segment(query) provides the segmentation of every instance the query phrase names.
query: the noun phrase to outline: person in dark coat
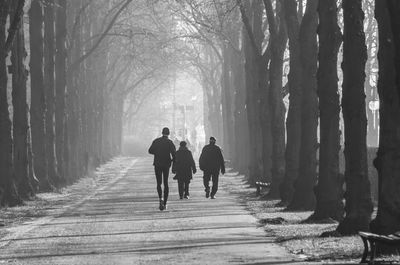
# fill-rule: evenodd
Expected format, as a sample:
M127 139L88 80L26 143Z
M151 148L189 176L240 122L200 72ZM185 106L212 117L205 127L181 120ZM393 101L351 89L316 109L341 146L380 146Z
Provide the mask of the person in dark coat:
M162 131L162 136L154 140L148 151L149 153L154 155L154 160L153 164L155 169L155 173L157 182L157 190L159 198L159 209L163 210L167 208L167 203L169 191L168 181L170 166L171 168L171 162L175 160L175 156L176 150L175 146L172 141L168 137L169 133L169 129L165 127ZM162 197L162 189L161 184L164 183L164 197Z
M185 141L181 141L180 146L176 154L175 161L172 168L172 172L177 175L173 178L178 180L178 188L180 199L184 198L189 199L189 185L192 178L192 173L195 174L196 172L196 166L191 151L187 148L187 144Z
M216 140L214 137L210 137L209 144L203 147L199 160L200 169L204 172L203 181L204 186L206 194L205 195L208 199L210 195L210 188L209 183L211 178L213 185L211 191L211 199L215 199L215 195L218 189L218 185L219 173L225 174L225 168L224 159L220 147L216 145Z

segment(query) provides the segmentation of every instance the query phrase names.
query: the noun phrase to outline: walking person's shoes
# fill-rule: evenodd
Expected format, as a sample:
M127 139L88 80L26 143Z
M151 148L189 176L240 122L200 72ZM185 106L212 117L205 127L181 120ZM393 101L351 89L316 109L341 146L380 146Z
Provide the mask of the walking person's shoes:
M160 200L159 203L159 210L162 211L165 209L165 205L163 200Z
M206 191L205 197L208 198L209 198L210 194L210 192L211 191L207 190Z
M189 199L189 195L185 195L184 197L185 199Z
M211 195L211 199L216 199L216 196L215 195Z
M167 205L168 204L164 203L164 210L167 210Z
M180 196L179 199L182 200L183 198L183 196Z

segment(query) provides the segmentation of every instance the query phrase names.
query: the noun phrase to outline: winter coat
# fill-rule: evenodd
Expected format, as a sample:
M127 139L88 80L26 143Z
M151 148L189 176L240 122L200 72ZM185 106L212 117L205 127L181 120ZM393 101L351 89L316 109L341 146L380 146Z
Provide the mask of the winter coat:
M186 181L190 181L191 178L192 180L192 172L195 173L196 171L196 166L191 151L189 150L185 147L180 147L178 151L176 153L175 161L172 168L172 172L177 174L174 178L174 179Z
M199 159L199 165L201 170L204 171L216 173L219 173L220 169L223 174L225 173L225 168L224 159L220 147L214 144L209 144L205 146L204 146L202 150L202 152Z
M162 136L154 140L148 151L149 153L154 155L154 160L153 165L157 167L169 167L171 166L171 162L175 159L175 155L176 151L175 146L171 140L166 136Z

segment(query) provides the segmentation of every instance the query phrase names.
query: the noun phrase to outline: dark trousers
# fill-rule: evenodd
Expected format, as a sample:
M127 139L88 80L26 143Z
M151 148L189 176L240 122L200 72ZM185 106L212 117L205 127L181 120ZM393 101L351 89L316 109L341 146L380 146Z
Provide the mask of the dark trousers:
M162 186L161 188L162 182L164 185L164 201L165 205L168 199L169 189L168 183L169 171L169 167L159 167L155 166L155 172L157 183L157 190L160 201L162 197Z
M190 181L178 180L178 189L180 198L182 198L184 196L189 196L189 185Z
M210 187L209 185L210 179L212 179L212 183L211 196L214 196L216 193L218 189L218 186L219 172L212 172L204 171L203 182L205 189L206 193L210 191Z

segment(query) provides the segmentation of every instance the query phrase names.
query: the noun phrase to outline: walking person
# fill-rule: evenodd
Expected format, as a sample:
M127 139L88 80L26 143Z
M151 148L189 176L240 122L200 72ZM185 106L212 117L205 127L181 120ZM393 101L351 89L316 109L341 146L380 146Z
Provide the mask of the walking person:
M171 162L175 160L175 155L176 151L175 146L171 140L168 137L170 133L168 128L166 126L162 131L162 136L154 140L148 151L149 153L154 155L154 160L153 164L154 166L157 184L157 190L159 198L159 208L161 211L167 208L167 203L169 192L168 180L169 172L171 166ZM163 184L164 188L164 197L163 194L161 185Z
M218 185L219 173L225 174L225 168L224 159L220 147L216 145L216 140L214 137L210 137L209 144L203 147L199 160L200 169L204 172L203 178L203 182L205 189L205 195L207 199L211 196L211 199L216 199L215 195L218 189ZM212 180L212 185L211 194L210 193L210 188L209 184L211 178Z
M189 185L192 178L192 173L195 174L196 172L196 166L191 151L187 148L187 144L185 141L181 141L180 146L176 154L175 160L173 164L172 171L174 173L176 173L175 179L178 181L178 187L179 195L180 199L189 199Z

